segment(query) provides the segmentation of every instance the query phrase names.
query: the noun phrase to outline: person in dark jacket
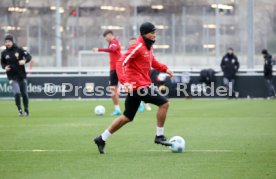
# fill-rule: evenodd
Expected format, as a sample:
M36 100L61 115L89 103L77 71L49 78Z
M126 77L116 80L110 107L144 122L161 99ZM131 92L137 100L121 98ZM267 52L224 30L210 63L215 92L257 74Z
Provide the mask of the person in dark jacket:
M20 117L23 116L23 112L21 106L21 95L23 99L24 109L24 114L25 116L29 116L29 111L28 107L29 103L27 87L25 64L31 61L32 57L31 56L27 51L20 47L19 47L14 43L13 36L9 35L8 34L5 38L5 44L6 48L1 54L1 65L2 67L6 72L9 82L9 83L12 87L13 93L14 93L15 101L18 111Z
M233 48L228 48L228 51L223 57L220 65L223 72L223 83L225 86L227 88L233 92L232 95L234 97L238 97L238 91L237 93L234 89L235 84L236 74L239 68L239 64L237 56L234 53Z
M264 58L264 76L266 84L268 91L268 96L269 94L268 98L270 99L271 97L274 98L275 98L276 94L275 89L272 82L273 74L272 56L271 53L270 55L266 49L263 49L262 52L262 54Z

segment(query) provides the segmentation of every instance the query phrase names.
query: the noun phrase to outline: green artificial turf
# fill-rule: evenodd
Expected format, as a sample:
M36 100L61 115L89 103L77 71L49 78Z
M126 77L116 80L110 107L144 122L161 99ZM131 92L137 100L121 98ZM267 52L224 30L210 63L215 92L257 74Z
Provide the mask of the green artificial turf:
M80 178L113 179L135 178L139 179L154 178L158 179L195 178L276 178L276 100L171 100L165 131L167 138L177 135L184 137L186 144L186 151L182 153L172 153L166 148L153 143L156 127L156 121L155 116L157 108L153 107L152 112L137 113L135 121L124 127L107 141L106 154L100 155L91 139L98 135L109 125L113 118L109 115L113 109L111 100L39 101L31 100L30 105L31 116L27 118L19 118L13 101L0 100L0 179L7 179L13 178L28 179ZM106 114L100 117L93 114L94 107L100 104L106 106Z

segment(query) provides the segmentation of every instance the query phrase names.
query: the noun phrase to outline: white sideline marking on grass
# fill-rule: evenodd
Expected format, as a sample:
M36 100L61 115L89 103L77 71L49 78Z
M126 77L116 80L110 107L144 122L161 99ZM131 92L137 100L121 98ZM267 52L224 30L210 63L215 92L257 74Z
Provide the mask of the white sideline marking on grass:
M186 150L183 152L196 152L194 153L198 152L201 153L199 152L204 153L224 153L235 152L231 150ZM170 152L170 150L159 150L154 149L150 150L147 151L151 152Z
M48 150L40 149L27 150L23 150L20 149L16 150L0 150L0 152L70 152L74 150L58 150L52 149Z
M57 124L53 125L47 124L33 124L32 127L90 127L101 126L100 124L94 125L96 124ZM4 128L17 127L23 127L21 128L27 127L31 127L27 125L15 125L17 126L11 125L0 125L0 128Z
M213 153L219 152L224 153L231 152L235 152L231 150L187 150L187 152L215 152Z

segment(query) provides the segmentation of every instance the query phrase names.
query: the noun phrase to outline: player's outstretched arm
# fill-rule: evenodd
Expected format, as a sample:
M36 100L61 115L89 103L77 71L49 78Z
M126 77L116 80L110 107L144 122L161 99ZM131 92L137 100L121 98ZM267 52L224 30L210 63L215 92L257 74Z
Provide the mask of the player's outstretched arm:
M108 48L93 48L92 50L95 52L115 52L119 47L119 45L115 43L111 43Z

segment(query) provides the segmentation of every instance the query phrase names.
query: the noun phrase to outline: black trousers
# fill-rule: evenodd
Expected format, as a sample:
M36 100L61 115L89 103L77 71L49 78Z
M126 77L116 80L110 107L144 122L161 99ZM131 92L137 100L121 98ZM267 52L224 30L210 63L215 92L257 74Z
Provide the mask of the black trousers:
M266 85L268 92L269 97L271 97L276 96L276 92L274 86L272 82L272 79L270 78L265 78Z
M28 110L29 105L29 101L27 85L27 80L25 79L21 79L19 80L10 80L9 82L12 87L13 93L15 98L15 102L18 109L21 109L21 96L22 96L24 108L26 110Z

